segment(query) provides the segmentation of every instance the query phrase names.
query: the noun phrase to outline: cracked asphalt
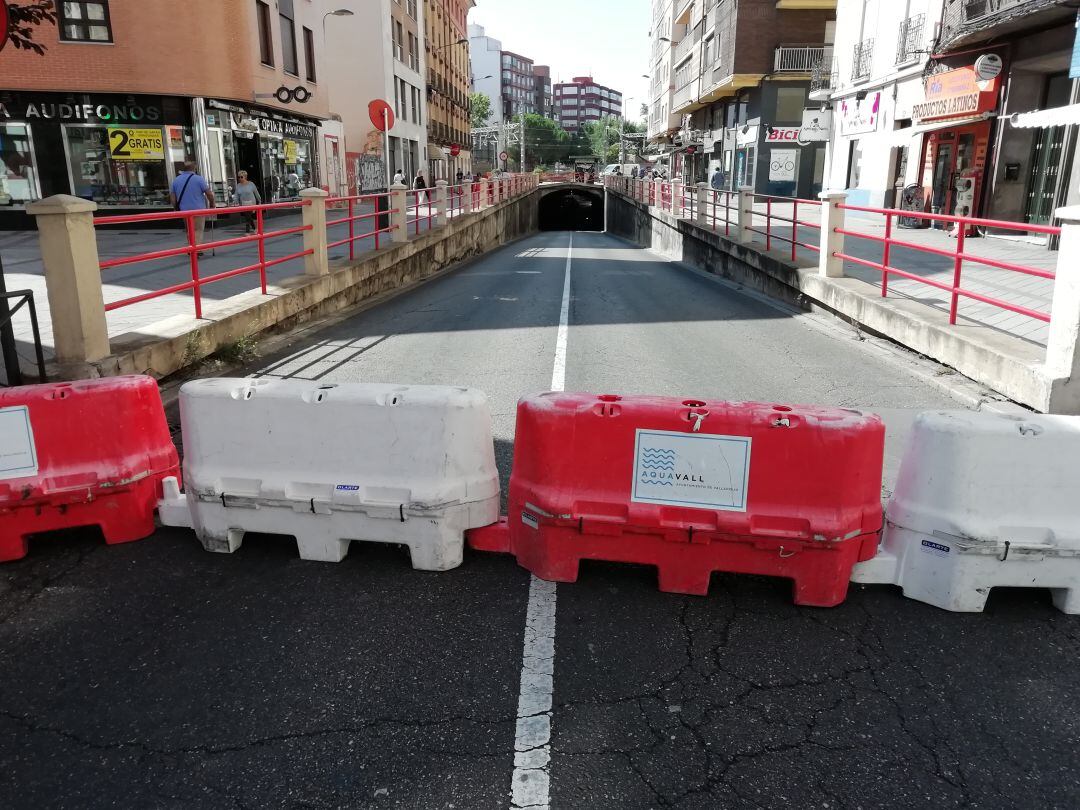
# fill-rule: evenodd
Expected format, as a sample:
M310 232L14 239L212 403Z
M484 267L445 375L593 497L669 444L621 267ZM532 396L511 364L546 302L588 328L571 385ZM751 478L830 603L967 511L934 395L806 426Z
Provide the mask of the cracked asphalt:
M509 804L529 576L508 557L469 552L461 569L442 574L413 572L401 548L355 544L340 565L300 561L291 537L249 537L235 555L207 554L187 530L164 529L145 541L107 548L91 529L35 540L27 559L0 567L0 808L506 808ZM847 603L835 609L795 608L786 581L717 574L705 599L660 593L651 569L585 562L578 583L557 588L549 802L559 808L1080 807L1078 622L1052 609L1047 593L995 590L984 614L951 614L904 598L892 587L853 587ZM889 424L886 492L911 415L921 408L963 407L920 376L867 350L854 332L823 328L605 235L577 233L574 240L566 389L805 402L879 410ZM310 332L252 365L249 374L340 382L442 383L477 386L489 394L504 490L511 466L515 401L550 384L568 235L551 231L522 240L400 296Z

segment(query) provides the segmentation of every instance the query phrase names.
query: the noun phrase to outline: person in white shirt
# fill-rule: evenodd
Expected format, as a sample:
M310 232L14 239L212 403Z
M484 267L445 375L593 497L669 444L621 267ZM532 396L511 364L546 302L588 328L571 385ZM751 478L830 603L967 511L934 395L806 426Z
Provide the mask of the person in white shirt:
M404 185L404 176L400 169L395 172L392 182L395 185Z

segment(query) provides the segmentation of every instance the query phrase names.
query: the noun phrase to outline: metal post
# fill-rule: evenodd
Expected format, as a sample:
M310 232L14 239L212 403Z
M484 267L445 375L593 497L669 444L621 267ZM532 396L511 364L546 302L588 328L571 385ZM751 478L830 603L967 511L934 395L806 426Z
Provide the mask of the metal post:
M384 158L385 178L388 190L392 181L392 176L390 169L389 131L388 110L385 106L382 111L383 117L383 125Z

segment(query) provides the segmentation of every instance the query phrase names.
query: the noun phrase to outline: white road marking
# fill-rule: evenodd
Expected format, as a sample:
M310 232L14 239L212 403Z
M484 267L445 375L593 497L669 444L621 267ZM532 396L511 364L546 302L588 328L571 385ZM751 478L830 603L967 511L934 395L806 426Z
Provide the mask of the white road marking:
M511 808L529 808L533 810L547 810L550 805L550 746L552 711L556 600L556 584L531 577L523 646L523 659L516 726L514 771L512 779ZM551 385L552 391L563 391L565 384L565 370L571 282L572 234L567 249L564 284Z

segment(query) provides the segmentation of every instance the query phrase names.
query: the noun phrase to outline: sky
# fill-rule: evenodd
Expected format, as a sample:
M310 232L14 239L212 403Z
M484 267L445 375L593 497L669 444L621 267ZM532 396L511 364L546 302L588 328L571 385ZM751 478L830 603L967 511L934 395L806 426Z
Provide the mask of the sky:
M650 12L650 0L477 0L468 17L468 23L484 25L486 35L501 40L503 48L551 67L553 83L580 75L592 75L597 82L623 93L625 113L630 120L637 120L640 106L648 92L648 80L641 75L648 72Z

